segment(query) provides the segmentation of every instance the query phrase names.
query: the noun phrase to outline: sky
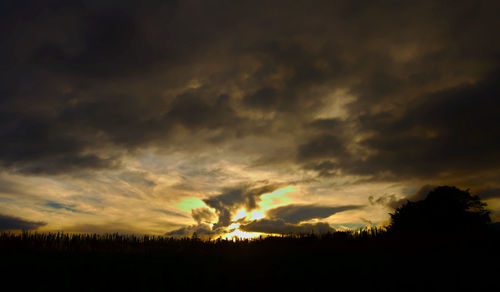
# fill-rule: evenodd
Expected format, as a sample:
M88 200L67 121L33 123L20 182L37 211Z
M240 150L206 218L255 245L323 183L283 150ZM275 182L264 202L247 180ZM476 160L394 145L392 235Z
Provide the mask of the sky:
M65 1L50 0L44 1L0 1L0 229L19 230L150 234L174 236L244 236L342 230L386 225L392 211L409 199L420 200L435 186L450 185L469 190L487 203L494 222L500 221L500 49L499 1Z

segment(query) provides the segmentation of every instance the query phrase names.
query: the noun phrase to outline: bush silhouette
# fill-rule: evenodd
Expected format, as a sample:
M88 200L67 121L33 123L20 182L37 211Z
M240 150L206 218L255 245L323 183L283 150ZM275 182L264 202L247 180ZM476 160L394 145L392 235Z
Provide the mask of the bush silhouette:
M480 201L479 197L471 195L468 190L461 190L455 187L449 186L440 186L431 191L424 200L415 202L407 201L407 203L396 209L395 213L391 214L391 222L387 230L394 232L453 232L476 231L485 229L491 221L489 212L483 208L487 205Z

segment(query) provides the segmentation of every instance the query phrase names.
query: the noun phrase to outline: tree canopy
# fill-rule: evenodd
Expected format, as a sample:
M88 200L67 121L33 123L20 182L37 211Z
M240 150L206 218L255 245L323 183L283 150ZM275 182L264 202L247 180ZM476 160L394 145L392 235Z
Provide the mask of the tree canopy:
M461 190L452 186L440 186L430 191L424 200L413 202L409 201L405 204L395 210L391 217L391 222L388 228L389 231L398 232L433 232L438 231L443 232L474 231L484 229L491 221L490 216L490 212L485 209L487 203L481 202L478 196L471 195L468 190Z

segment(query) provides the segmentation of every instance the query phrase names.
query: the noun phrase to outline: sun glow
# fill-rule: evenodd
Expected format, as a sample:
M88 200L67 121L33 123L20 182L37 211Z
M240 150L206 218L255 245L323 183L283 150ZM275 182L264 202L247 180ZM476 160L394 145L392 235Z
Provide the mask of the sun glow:
M239 210L238 210L232 220L234 222L240 220L240 219L253 220L261 219L265 217L264 212L263 210L255 210L249 213L244 210L245 209L241 209Z
M235 229L231 232L227 233L222 236L222 239L228 239L232 240L243 239L253 239L262 236L262 233L254 232L248 232L242 231L238 229L239 225L239 223L234 223L229 226L229 227L233 227Z
M265 217L263 211L256 210L251 212L249 218L250 220L254 220L261 219Z
M202 200L198 198L194 198L190 197L191 198L186 198L182 200L174 205L174 208L187 212L191 212L192 209L206 207L206 205Z
M261 196L261 200L258 204L258 209L249 212L243 208L237 210L232 219L232 223L227 227L230 232L227 233L221 236L224 239L250 239L258 237L265 235L265 234L257 232L246 232L239 229L241 222L263 219L265 216L265 212L270 209L289 203L290 199L286 197L286 194L292 192L296 191L293 186L289 186L277 190L273 192L268 193Z
M289 203L290 199L286 197L286 194L295 191L295 187L289 186L277 190L273 192L268 193L261 196L261 200L258 204L259 208L248 213L244 208L239 209L233 217L232 222L238 221L239 219L254 220L261 219L265 217L264 212L269 209L273 208Z
M236 221L240 219L245 218L249 215L248 214L244 209L240 209L240 211L239 209L233 218L233 221Z

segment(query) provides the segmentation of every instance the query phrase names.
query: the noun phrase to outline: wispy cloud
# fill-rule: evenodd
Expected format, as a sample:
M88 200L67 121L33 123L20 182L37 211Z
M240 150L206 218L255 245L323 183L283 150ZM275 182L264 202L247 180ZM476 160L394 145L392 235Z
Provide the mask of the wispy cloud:
M76 208L76 205L70 205L56 202L52 201L49 201L45 203L44 206L49 207L53 209L59 210L63 210L75 213L81 213L90 214L92 213L87 211L81 210Z

